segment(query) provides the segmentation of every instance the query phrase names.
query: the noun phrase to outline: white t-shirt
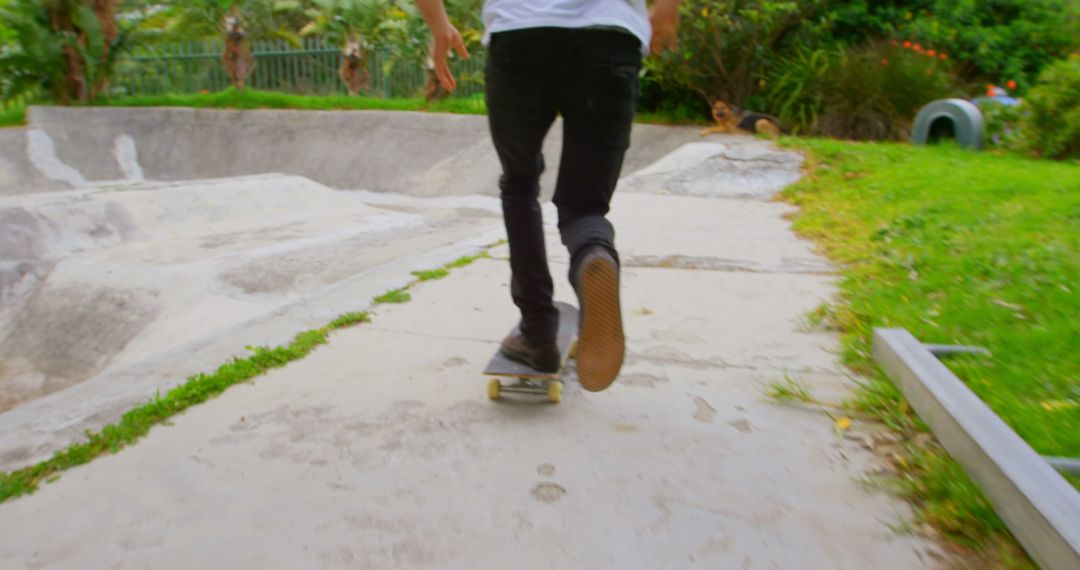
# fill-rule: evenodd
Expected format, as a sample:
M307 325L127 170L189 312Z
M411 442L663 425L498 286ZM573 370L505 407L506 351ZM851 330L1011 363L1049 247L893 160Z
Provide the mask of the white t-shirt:
M488 45L492 33L540 27L580 28L600 26L623 28L641 40L643 53L647 54L651 37L651 27L644 0L485 0L482 16L485 24L484 45Z

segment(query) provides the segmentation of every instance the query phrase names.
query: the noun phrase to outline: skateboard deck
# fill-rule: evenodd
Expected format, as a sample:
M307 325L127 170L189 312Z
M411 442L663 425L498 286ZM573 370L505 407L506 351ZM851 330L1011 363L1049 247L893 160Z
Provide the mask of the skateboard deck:
M541 372L507 358L497 351L483 371L485 376L495 376L488 382L488 397L493 400L498 400L506 393L546 395L550 401L557 403L561 400L562 386L561 377L576 345L578 330L578 309L566 303L555 302L560 315L557 342L560 355L560 369L555 372ZM516 383L504 384L500 378L516 379ZM516 325L511 334L518 330Z

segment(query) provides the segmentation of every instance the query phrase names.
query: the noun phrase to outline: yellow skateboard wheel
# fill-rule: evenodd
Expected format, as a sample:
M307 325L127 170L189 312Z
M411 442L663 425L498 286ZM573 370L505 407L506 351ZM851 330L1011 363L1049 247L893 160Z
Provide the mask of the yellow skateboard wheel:
M497 379L491 379L488 384L487 393L490 400L497 400L501 398L501 382Z
M548 399L553 403L558 403L561 401L562 391L562 383L558 381L553 381L548 384Z

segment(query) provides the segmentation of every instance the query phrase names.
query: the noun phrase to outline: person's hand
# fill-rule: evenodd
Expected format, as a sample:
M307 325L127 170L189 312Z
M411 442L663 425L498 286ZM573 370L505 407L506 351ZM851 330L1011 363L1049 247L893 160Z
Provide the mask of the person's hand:
M448 65L448 56L451 48L463 59L468 59L469 55L465 47L459 31L447 21L444 26L437 29L432 29L433 42L432 55L436 75L441 85L448 91L453 92L456 87L456 81Z
M657 56L666 50L675 51L677 39L677 30L679 19L679 0L656 0L650 12L650 20L652 28L652 36L650 44L650 53Z
M450 50L453 49L463 59L468 59L469 55L459 32L449 21L442 0L416 0L416 4L432 34L433 42L431 55L436 75L441 85L448 91L453 92L456 87L456 81L448 66L447 59Z

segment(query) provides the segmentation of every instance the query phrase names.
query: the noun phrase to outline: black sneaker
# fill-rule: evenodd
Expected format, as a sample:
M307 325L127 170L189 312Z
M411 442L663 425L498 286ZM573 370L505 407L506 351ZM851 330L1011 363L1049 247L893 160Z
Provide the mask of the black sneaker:
M500 352L504 357L527 366L539 372L546 373L553 373L558 372L561 362L558 346L554 340L541 343L533 343L520 333L515 333L504 339L501 346Z
M583 254L575 275L574 286L577 291L581 308L578 345L576 357L578 375L582 386L587 390L595 392L608 388L619 374L624 359L625 345L619 296L619 267L611 253L602 247L594 247Z

